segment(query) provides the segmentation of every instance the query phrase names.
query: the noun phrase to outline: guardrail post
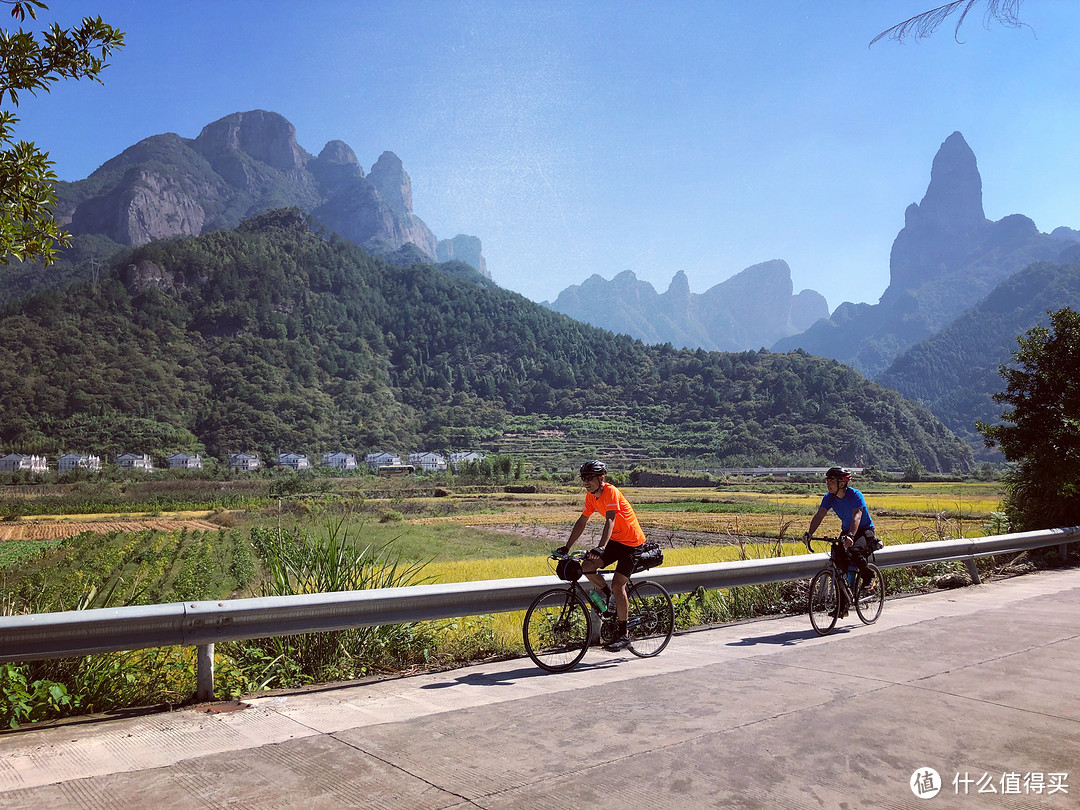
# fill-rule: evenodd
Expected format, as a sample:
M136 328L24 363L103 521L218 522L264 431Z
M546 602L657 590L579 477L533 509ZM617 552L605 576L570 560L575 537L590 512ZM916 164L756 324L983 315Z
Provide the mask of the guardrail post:
M974 557L965 560L965 566L973 584L977 585L982 583L976 564Z
M1063 543L1058 546L1059 559L1063 564L1067 562L1068 552L1068 544Z
M197 692L196 697L198 701L203 702L213 701L214 697L214 643L197 646Z

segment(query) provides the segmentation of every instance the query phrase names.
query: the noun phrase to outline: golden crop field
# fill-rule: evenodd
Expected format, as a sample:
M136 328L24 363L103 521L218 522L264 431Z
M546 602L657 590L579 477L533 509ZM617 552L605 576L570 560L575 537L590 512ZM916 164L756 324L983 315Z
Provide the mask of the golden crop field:
M727 486L720 488L621 488L634 506L645 533L664 547L669 564L692 564L681 561L684 554L695 555L695 561L709 562L733 559L732 548L741 544L750 548L777 540L793 541L803 535L824 491L809 485L803 493L784 491L781 486L743 489ZM879 537L887 544L904 543L985 535L1000 507L1000 486L982 483L914 483L863 487ZM407 522L417 526L463 526L549 540L552 546L561 545L580 512L584 496L578 488L566 487L557 492L510 496L485 503L485 511L469 511L467 502L459 503L454 514L414 518ZM459 562L442 560L427 570L441 581L454 581L457 576L480 580L547 574L545 561L514 558ZM839 521L830 514L817 531L822 536L839 532ZM600 521L594 518L580 544L600 531Z
M77 535L87 531L103 534L111 532L135 532L147 530L153 530L169 532L185 530L192 531L217 531L219 527L204 520L187 518L157 517L157 518L129 519L82 520L67 518L0 523L0 542L19 540L56 540Z

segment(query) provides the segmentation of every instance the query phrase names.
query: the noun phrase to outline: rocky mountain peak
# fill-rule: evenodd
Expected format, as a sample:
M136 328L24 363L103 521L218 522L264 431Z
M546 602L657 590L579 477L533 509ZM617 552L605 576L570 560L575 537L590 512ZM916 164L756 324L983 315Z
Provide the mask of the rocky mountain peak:
M685 271L676 272L666 292L659 295L649 282L639 280L632 270L622 271L608 282L596 273L580 285L564 289L554 303L544 303L554 310L594 325L653 343L669 342L674 345L725 351L742 351L761 348L795 332L794 322L807 325L828 316L827 302L820 294L807 290L793 297L789 265L784 260L771 260L748 268L701 294L691 293Z
M205 126L195 141L195 148L213 163L217 157L234 152L240 152L281 171L302 170L311 157L297 144L295 129L291 123L279 114L260 110L234 113Z
M917 213L909 207L908 218L916 217L919 222L944 231L965 232L982 225L986 222L982 201L982 185L975 155L960 132L953 132L941 145L933 160L931 172L931 179L921 203L917 207Z
M894 239L890 259L890 286L882 296L881 303L890 304L902 298L907 291L919 288L928 282L949 275L962 265L973 246L984 238L991 224L984 215L982 203L982 186L975 155L959 132L953 132L941 145L933 160L930 182L921 203L910 205L905 213L905 226Z
M439 262L462 261L470 265L486 278L491 278L486 266L486 261L482 254L482 247L481 240L474 236L459 234L452 239L446 240L438 240L436 257Z
M468 263L489 279L479 238L460 235L442 245L422 220L412 213L411 182L396 154L384 151L367 178L353 150L343 140L328 141L316 159L298 145L294 125L277 113L257 110L234 113L205 126L195 140L168 134L146 138L102 166L90 180L64 184L58 193L57 216L75 234L103 234L121 244L136 245L181 234L196 235L211 230L236 227L245 219L277 208L295 207L314 216L323 225L379 256L398 262L432 261L440 254Z
M364 179L364 171L352 149L341 140L332 140L326 144L316 159L307 164L307 168L323 187L327 196L331 196L355 183Z
M368 178L383 199L395 213L404 216L412 214L412 200L411 181L397 155L390 151L384 151L371 169Z
M673 297L689 299L690 293L689 283L687 275L683 270L679 270L674 275L665 294Z
M364 172L354 152L343 140L331 140L324 147L317 157L317 162L331 166L347 167L354 170L358 176L363 177Z

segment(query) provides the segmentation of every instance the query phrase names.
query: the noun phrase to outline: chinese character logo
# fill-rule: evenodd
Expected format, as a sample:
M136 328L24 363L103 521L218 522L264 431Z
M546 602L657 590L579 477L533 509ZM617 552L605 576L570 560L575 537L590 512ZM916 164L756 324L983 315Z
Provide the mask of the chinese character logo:
M941 777L935 769L923 767L914 771L908 783L914 795L921 799L930 799L938 794L942 786Z

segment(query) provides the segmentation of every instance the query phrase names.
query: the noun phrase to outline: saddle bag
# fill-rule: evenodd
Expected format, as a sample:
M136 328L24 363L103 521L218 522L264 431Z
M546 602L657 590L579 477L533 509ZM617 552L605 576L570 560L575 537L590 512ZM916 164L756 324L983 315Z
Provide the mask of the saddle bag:
M648 541L642 545L637 553L633 571L636 572L647 570L663 563L663 554L659 545L653 541Z

